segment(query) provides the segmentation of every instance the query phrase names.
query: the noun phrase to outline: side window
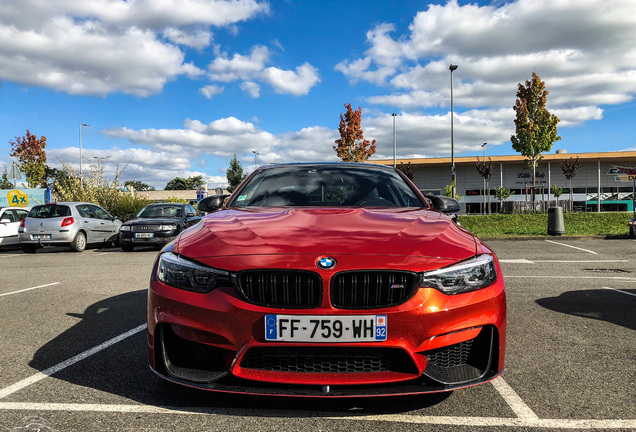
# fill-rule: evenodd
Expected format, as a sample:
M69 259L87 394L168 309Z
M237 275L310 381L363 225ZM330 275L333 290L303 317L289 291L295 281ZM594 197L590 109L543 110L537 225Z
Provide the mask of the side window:
M2 220L7 219L11 222L16 222L16 219L14 214L12 210L7 210L1 217Z
M186 208L186 212L188 213L192 213L192 214L196 215L196 211L193 206L189 205Z
M110 214L100 207L96 206L91 206L96 218L101 219L110 219Z
M76 209L77 209L80 215L81 216L87 218L93 217L95 216L91 214L90 207L89 205L77 205Z
M17 221L21 221L28 215L28 211L24 210L14 210L17 216Z

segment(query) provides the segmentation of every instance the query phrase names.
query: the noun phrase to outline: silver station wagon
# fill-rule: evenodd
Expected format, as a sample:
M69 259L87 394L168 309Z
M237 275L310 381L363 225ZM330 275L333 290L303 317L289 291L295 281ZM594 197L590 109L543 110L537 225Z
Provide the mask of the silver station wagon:
M19 240L22 250L26 253L34 253L37 249L46 245L69 245L74 251L82 252L88 244L111 244L117 241L119 230L122 222L109 214L106 210L92 203L78 202L61 202L57 203L49 203L33 207L26 218L21 221L19 232Z

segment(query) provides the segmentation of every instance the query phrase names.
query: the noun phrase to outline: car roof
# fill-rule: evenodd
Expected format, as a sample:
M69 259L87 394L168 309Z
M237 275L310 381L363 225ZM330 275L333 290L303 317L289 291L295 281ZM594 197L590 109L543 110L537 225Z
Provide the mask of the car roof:
M263 166L258 169L261 170L266 170L284 167L298 167L321 168L336 167L343 168L347 167L361 169L393 171L396 169L390 166L359 162L295 162L293 163L285 163Z

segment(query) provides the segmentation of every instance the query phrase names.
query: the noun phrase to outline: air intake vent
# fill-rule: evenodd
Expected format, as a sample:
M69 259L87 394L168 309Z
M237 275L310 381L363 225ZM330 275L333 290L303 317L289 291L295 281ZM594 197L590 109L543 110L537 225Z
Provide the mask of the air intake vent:
M314 308L319 306L322 298L322 280L318 274L313 272L274 270L240 271L237 279L239 292L245 300L253 304L271 307L284 308Z
M410 299L414 293L417 277L416 273L389 271L354 271L352 272L342 272L333 276L331 283L331 302L334 307L345 309L366 309L383 308L398 305Z

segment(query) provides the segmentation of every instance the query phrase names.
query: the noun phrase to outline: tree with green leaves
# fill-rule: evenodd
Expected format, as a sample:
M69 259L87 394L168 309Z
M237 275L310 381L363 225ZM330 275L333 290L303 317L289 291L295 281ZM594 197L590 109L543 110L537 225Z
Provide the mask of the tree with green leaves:
M5 166L4 172L0 181L0 189L12 189L13 187L13 183L10 183L12 182L8 180L8 173L6 168Z
M131 188L131 187L136 191L153 191L156 189L155 188L143 182L136 180L129 180L124 183L124 184L127 188Z
M176 177L168 182L164 190L195 190L204 184L203 176L194 176L187 179Z
M556 204L558 205L558 201L559 197L563 194L563 188L558 186L555 184L553 184L550 189L550 191L555 197Z
M350 104L344 104L346 111L344 114L340 113L340 122L339 131L341 138L334 142L338 145L333 147L340 159L344 162L363 162L376 152L376 140L370 141L364 139L361 127L361 107L354 111Z
M453 197L453 192L455 189L455 183L453 182L449 185L444 186L441 195L449 197ZM457 201L461 200L462 196L458 195L455 191L454 197Z
M545 88L545 82L533 71L531 80L526 80L525 85L519 82L514 109L516 114L515 121L516 135L511 136L512 148L525 157L528 165L533 168L531 201L533 210L535 210L536 168L538 164L543 158L542 154L550 151L554 142L562 139L557 133L557 125L560 120L557 116L552 114L546 109L547 97L549 93Z
M246 177L246 174L244 174L242 165L237 159L236 153L233 157L234 158L230 161L230 165L226 172L227 174L228 185L227 189L231 194L235 190Z
M503 204L510 196L514 194L514 191L510 191L510 190L503 187L497 187L495 190L495 196L500 202L500 213L503 209Z
M20 163L20 169L25 175L29 188L42 187L47 187L46 178L46 154L45 150L46 144L46 137L42 135L39 139L36 135L31 134L28 129L25 136L19 137L15 137L15 141L10 141L12 151L10 154L11 157L16 157Z

